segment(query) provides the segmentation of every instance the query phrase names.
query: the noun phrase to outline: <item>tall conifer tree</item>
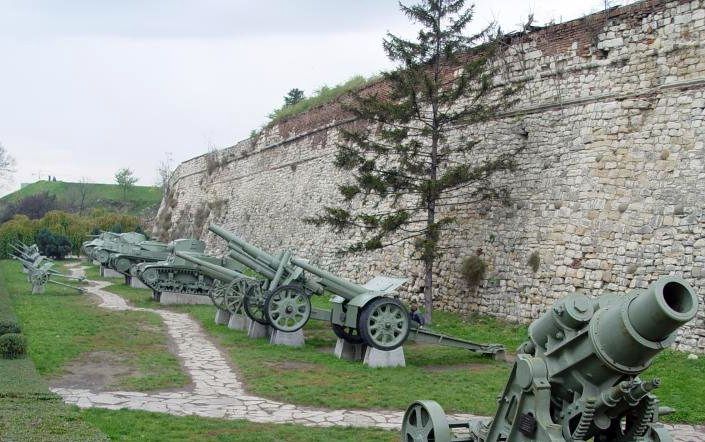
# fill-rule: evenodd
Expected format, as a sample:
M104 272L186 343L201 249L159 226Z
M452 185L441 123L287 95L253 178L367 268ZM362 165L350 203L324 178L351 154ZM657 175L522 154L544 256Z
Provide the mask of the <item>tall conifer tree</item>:
M416 40L406 40L389 33L382 44L388 58L397 64L397 69L383 73L384 93L364 91L354 94L348 109L363 123L341 131L342 138L335 160L335 166L352 172L353 180L338 187L344 200L340 207L325 207L323 214L306 220L317 225L328 225L339 231L353 228L362 229L362 239L348 248L355 252L375 250L407 240L414 241L417 256L424 264L424 304L427 322L432 319L434 266L441 253L440 240L443 233L455 227L451 209L493 198L508 200L507 189L491 185L490 177L496 172L514 170L513 152L496 152L491 158L476 158L474 150L482 138L476 128L513 104L518 87L496 84L495 79L499 73L502 44L498 33L489 28L470 36L466 30L473 17L474 6L465 7L465 0L424 0L412 6L400 5L402 12L420 27ZM449 142L449 132L459 130L464 135ZM351 210L355 202L361 209Z

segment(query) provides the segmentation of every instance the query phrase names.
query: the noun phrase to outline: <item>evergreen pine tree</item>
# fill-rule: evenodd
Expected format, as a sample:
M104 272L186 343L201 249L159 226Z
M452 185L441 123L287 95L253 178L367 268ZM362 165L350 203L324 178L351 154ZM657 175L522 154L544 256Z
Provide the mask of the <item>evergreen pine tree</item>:
M473 17L473 6L465 7L465 0L423 0L412 6L400 5L402 11L420 27L416 40L405 40L388 32L383 45L388 58L398 64L396 69L382 74L387 93L358 92L354 94L348 109L363 123L341 130L342 139L335 160L336 167L351 171L354 180L339 186L343 201L340 207L324 207L324 213L306 220L316 225L328 225L336 230L361 229L363 239L351 245L349 251L357 252L374 250L409 240L414 242L417 257L424 265L424 304L427 323L432 319L434 264L442 252L439 242L445 231L455 228L452 210L488 199L508 200L508 190L492 185L491 176L497 172L514 170L514 152L495 152L491 158L476 158L474 149L482 139L476 125L492 119L515 102L517 86L499 85L494 81L501 67L502 43L499 33L488 27L475 35L467 35L466 29ZM450 132L460 130L463 136L449 143Z

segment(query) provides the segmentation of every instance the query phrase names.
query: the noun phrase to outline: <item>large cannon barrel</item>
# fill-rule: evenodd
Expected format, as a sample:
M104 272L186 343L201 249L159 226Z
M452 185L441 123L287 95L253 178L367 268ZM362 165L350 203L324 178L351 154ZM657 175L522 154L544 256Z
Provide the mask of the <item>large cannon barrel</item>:
M692 288L682 278L669 276L661 278L649 286L647 290L628 295L619 302L598 311L590 324L590 337L597 355L606 365L619 372L631 374L641 372L649 366L654 356L674 343L678 328L695 317L698 307L698 299Z
M214 264L191 255L185 252L175 251L175 255L185 260L194 264L204 273L216 279L227 281L231 281L235 279L245 277L242 273Z
M209 230L229 242L229 247L235 245L247 254L255 258L263 261L267 264L273 267L277 267L278 263L275 257L262 250L255 246L248 243L220 226L213 224L209 224Z
M345 280L336 276L309 263L308 261L297 258L292 258L291 262L312 274L317 276L321 279L320 283L330 291L347 298L371 291L362 286Z

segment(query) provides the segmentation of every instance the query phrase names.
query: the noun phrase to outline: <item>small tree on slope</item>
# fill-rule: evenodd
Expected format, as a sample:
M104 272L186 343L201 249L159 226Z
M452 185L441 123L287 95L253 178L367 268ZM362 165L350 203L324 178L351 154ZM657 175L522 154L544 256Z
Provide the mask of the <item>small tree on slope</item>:
M388 34L383 44L388 58L399 64L397 69L383 74L383 81L390 87L386 96L376 93L354 93L349 110L365 124L342 130L335 166L352 172L353 180L340 186L344 207L325 207L322 214L306 220L316 225L328 225L336 230L361 229L362 239L350 246L348 252L371 251L405 241L414 241L416 256L424 265L424 303L427 323L432 319L434 264L442 252L439 241L443 233L454 227L453 208L495 198L508 202L508 190L491 184L490 177L496 172L514 170L514 152L495 153L491 158L477 159L473 150L481 139L475 125L492 119L515 102L516 86L499 86L493 81L499 70L502 44L498 34L492 36L490 27L470 37L464 33L473 16L473 7L465 7L464 0L424 0L413 6L401 5L401 10L421 27L416 40L410 41ZM460 141L448 142L449 133L461 129L464 135ZM353 204L358 204L359 210L352 210Z

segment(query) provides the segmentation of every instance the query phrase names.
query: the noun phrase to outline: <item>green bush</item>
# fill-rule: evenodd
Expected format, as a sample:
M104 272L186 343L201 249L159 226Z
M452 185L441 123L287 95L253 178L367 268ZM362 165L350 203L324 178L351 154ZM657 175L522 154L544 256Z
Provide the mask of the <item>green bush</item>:
M473 255L464 259L462 264L461 271L462 276L470 287L476 287L484 279L486 271L486 264L478 255Z
M26 338L22 334L16 333L8 333L0 336L0 356L6 359L11 359L18 358L26 354L27 342Z
M21 333L21 329L19 325L16 321L6 319L4 320L0 320L0 335L3 335L11 333L16 334Z

